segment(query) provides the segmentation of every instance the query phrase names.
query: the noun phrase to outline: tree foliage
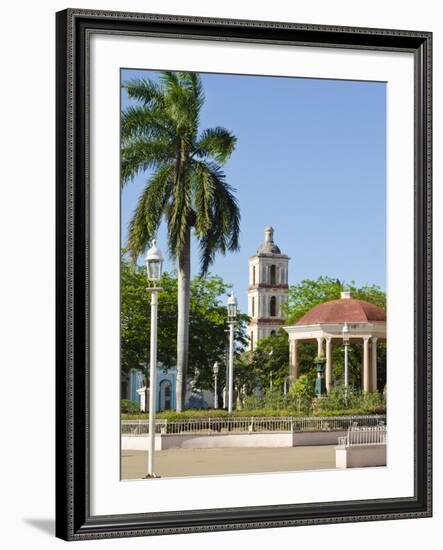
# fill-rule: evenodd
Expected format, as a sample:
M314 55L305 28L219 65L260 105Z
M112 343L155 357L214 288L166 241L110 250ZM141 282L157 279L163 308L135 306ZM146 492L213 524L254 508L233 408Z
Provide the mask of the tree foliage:
M295 285L290 286L289 290L288 301L285 307L286 322L288 325L295 324L304 314L317 305L332 300L339 299L342 291L346 290L350 291L352 298L363 300L386 309L386 294L378 285L366 285L358 287L353 280L349 283L325 276L321 276L314 280L306 279ZM301 374L306 374L311 380L315 380L315 370L313 366L313 360L317 352L317 345L309 342L299 342L299 362ZM350 386L357 388L361 386L362 347L352 343L349 347L349 380ZM342 384L344 376L344 354L342 346L335 345L332 352L333 372L333 380L336 385ZM380 384L382 390L384 384L386 356L386 344L380 341L377 346L378 352L378 360L381 367L378 371L381 375Z
M352 298L366 301L386 309L386 294L378 285L365 285L358 288L353 280L349 283L325 276L321 276L314 280L306 279L295 285L289 287L288 299L285 309L286 321L288 325L294 324L306 313L316 305L332 300L339 299L342 291L347 290L351 292Z
M257 342L257 346L250 356L250 361L252 368L256 371L258 380L262 388L266 388L271 386L272 379L272 387L280 387L287 380L289 371L289 345L288 336L285 331L280 330L277 334L261 339Z
M142 173L147 175L146 187L140 196L129 226L129 234L126 250L135 261L154 237L162 220L166 221L168 233L168 247L171 258L178 259L185 245L187 231L192 227L200 244L202 273L206 273L214 258L215 253L238 249L240 213L233 189L226 180L222 167L230 157L236 146L236 137L224 127L204 129L199 128L200 113L205 100L203 87L198 73L166 71L162 73L158 82L147 79L139 79L123 83L123 87L137 104L129 107L122 113L122 185L128 183L135 175Z
M217 359L224 366L226 352L227 338L226 307L224 303L229 287L220 277L209 274L205 277L196 277L191 281L189 367L189 376L195 378L197 388L208 389L213 387L212 366ZM134 267L124 260L121 267L121 365L123 372L133 368L140 369L148 362L150 338L150 293L146 291L147 284L145 270L140 267ZM177 276L173 273L164 273L160 284L163 290L159 294L158 317L158 361L166 368L174 367L176 358L177 286ZM239 349L246 344L245 316L240 316L234 336ZM220 386L224 381L224 369L220 367Z
M198 73L164 71L158 81L139 79L124 83L123 87L136 105L128 107L121 115L121 166L122 186L139 174L146 175L146 185L139 198L129 225L128 239L125 248L134 264L156 234L162 221L166 223L169 256L177 262L178 284L177 302L176 391L176 405L178 412L183 410L189 362L189 330L191 259L191 230L200 244L201 274L206 274L216 254L239 250L240 212L233 188L226 180L222 167L234 150L237 138L223 127L201 129L199 124L201 111L205 100L203 86Z
M306 413L310 411L311 405L315 395L314 390L314 385L312 379L306 374L301 374L293 384L290 389L289 396L295 400L296 406L299 412L304 412Z

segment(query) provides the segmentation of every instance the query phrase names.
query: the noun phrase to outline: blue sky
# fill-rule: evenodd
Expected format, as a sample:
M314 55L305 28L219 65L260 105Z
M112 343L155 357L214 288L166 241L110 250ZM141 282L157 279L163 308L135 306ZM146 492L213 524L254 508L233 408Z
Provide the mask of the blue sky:
M294 284L303 279L326 275L348 281L354 280L358 285L377 284L384 288L386 283L386 87L385 83L235 75L203 74L202 78L206 99L201 118L201 127L224 126L238 138L236 150L224 168L228 182L235 188L241 211L240 252L217 256L211 270L233 285L242 310L246 311L248 276L248 258L254 255L263 238L263 228L271 224L275 230L274 239L284 253L291 257L289 265L289 283ZM137 176L122 192L122 241L126 240L127 226L139 195L150 174ZM138 77L157 79L158 73L152 71L122 70L122 81ZM192 273L197 274L199 268L198 245L193 242ZM159 247L167 253L165 230L162 225L158 235ZM122 109L131 103L123 91ZM175 266L166 258L165 269L170 271Z

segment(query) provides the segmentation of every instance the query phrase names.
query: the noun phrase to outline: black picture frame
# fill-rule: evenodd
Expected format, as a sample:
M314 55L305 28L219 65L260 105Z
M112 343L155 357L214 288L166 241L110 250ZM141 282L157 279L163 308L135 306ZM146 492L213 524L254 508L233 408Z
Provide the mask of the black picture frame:
M431 103L432 33L400 30L344 27L242 20L213 19L181 16L69 9L56 14L56 255L56 536L66 540L154 535L206 531L213 531L428 517L432 515L431 381L432 325L431 142L432 138ZM415 222L414 370L415 380L414 403L415 419L414 442L414 497L402 498L250 507L100 516L91 516L89 502L89 361L88 304L89 300L88 199L89 188L88 79L88 39L95 33L167 36L172 37L312 46L326 48L345 48L408 52L414 53L415 105Z

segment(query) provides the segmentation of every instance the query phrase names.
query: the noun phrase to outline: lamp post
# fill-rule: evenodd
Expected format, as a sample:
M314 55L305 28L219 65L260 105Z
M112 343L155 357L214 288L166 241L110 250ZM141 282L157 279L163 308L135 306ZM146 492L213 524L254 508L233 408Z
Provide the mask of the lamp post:
M216 360L213 366L214 382L214 409L218 409L218 386L217 381L218 383L218 378L219 366L217 361Z
M236 299L233 293L229 297L227 303L228 318L229 330L229 366L228 397L228 412L232 413L233 397L233 373L234 351L234 326L236 321L237 313L237 308L238 304Z
M271 391L273 387L273 375L271 359L273 354L273 350L271 349L269 352L270 370L270 387Z
M157 326L158 304L158 292L162 289L158 286L162 273L163 258L161 252L156 245L155 238L152 242L152 247L148 250L146 258L147 278L150 285L147 289L151 294L151 322L150 345L150 378L149 401L149 444L148 467L148 473L146 477L156 477L154 470L155 442L156 420L156 392L157 356Z
M348 357L348 348L350 339L349 334L349 328L347 323L345 322L343 326L342 332L344 348L344 376L345 396L347 401L348 385L349 372Z

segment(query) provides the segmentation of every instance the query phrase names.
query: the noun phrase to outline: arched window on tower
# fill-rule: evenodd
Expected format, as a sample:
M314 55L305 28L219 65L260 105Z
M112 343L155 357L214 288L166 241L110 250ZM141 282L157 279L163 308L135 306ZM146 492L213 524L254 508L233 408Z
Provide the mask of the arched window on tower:
M255 299L256 298L252 297L251 310L251 316L254 317L255 315Z
M256 270L255 266L253 266L252 271L252 285L255 285L256 283Z
M275 317L276 315L276 297L274 296L272 296L270 300L270 317Z
M250 348L252 352L254 349L254 334L255 333L251 332L250 337Z
M271 265L270 268L270 283L271 285L275 285L276 283L276 267L275 265Z

